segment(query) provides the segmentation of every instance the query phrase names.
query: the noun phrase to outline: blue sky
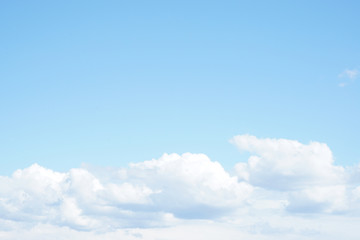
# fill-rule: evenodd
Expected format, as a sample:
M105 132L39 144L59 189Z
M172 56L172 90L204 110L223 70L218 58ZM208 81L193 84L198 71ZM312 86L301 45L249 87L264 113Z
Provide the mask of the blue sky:
M6 240L61 236L65 239L219 239L218 234L225 239L278 239L280 235L287 239L356 239L360 220L360 154L358 137L360 133L360 60L359 1L82 1L3 1L0 6L0 236Z
M296 3L288 1L273 3L266 1L106 1L49 2L45 1L12 1L2 3L0 24L1 36L0 145L1 173L9 174L16 169L28 166L35 162L61 171L78 166L83 162L105 165L121 165L158 157L165 152L186 152L205 153L230 169L239 159L246 160L228 141L233 135L249 133L257 136L296 139L303 142L318 141L327 143L331 148L338 163L351 165L359 161L358 138L360 133L359 96L359 84L356 80L345 87L339 87L340 82L349 80L338 78L342 71L359 69L360 43L358 5L356 1L337 2L317 1L303 1Z

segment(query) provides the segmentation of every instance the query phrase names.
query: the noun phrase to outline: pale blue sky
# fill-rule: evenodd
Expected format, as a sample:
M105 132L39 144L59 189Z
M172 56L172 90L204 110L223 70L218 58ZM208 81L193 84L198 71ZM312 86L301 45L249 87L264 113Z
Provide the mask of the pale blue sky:
M165 153L201 152L230 169L236 162L247 159L227 141L233 136L247 133L261 137L297 139L305 144L312 140L329 144L338 164L353 165L360 161L359 139L360 103L360 78L339 77L345 70L360 71L360 3L356 1L273 1L162 1L2 1L0 9L0 148L1 174L9 174L19 168L27 167L36 162L45 167L61 171L86 163L104 166L121 166L158 157ZM338 86L345 81L346 87Z

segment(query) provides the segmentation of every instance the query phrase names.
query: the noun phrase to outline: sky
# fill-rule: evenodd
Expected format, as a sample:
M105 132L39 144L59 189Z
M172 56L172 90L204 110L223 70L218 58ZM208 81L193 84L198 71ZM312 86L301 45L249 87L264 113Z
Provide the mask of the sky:
M360 3L356 1L139 1L14 1L0 2L0 238L5 239L19 239L19 234L31 239L47 239L60 234L66 239L185 239L219 239L218 235L230 239L277 239L282 234L288 239L333 239L345 236L357 240L356 225L360 220L360 154L358 137L360 133L360 31L358 26ZM204 230L204 235L197 235L200 229Z

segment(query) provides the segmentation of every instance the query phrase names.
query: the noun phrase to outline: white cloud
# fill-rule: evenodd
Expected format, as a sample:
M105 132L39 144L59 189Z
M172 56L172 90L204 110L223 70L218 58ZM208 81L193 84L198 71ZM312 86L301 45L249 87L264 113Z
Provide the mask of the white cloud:
M237 177L229 175L218 162L212 162L206 155L186 153L182 155L174 154L165 154L159 159L133 164L128 168L119 170L109 178L100 179L86 169L72 169L66 173L60 173L47 169L35 164L23 170L16 171L11 178L2 177L3 183L0 187L0 210L4 219L32 222L50 223L82 230L124 227L129 226L142 226L165 225L172 221L176 221L176 217L181 218L214 218L222 216L230 210L243 204L245 199L251 194L252 188L248 183L237 181Z
M357 78L359 74L359 71L356 69L351 69L353 70L347 69L346 69L341 73L340 72L339 77L342 78L347 78L353 80Z
M52 224L63 225L78 229L87 229L103 227L102 217L108 218L110 212L114 215L119 214L127 215L131 214L131 210L115 206L125 204L142 204L148 202L148 196L152 194L152 191L144 186L133 185L125 182L120 184L115 184L111 182L102 184L98 179L85 169L73 169L66 173L58 173L35 164L28 168L16 171L11 178L6 177L2 177L2 183L0 189L0 210L4 219L31 222L51 222Z
M348 209L349 205L348 204L346 193L346 187L343 185L335 185L333 186L319 186L311 187L298 191L290 192L289 204L287 208L289 211L305 213L322 212L328 213L335 212L342 212Z
M187 210L192 210L187 217L197 217L196 214L210 214L210 210L216 212L222 208L227 208L240 205L245 198L251 193L252 187L248 184L244 182L238 182L236 177L228 174L218 162L212 162L205 154L193 154L187 153L182 155L174 154L164 154L161 158L130 165L127 175L132 178L144 181L153 189L160 191L160 193L154 196L153 200L159 205L163 206L166 210L171 211L177 214L185 214ZM202 207L204 212L202 213Z
M71 239L103 240L101 239L114 240L120 239L131 240L157 240L161 239L174 240L192 239L201 240L216 240L220 239L235 240L243 239L252 240L273 240L278 239L301 240L336 240L340 238L351 240L357 240L359 236L357 230L360 223L360 218L355 218L349 219L343 216L329 216L314 218L304 218L292 216L275 216L266 215L261 217L245 216L238 217L243 221L231 223L226 223L194 220L179 223L175 226L164 228L128 228L105 232L85 231L79 231L65 227L61 227L48 224L39 224L30 229L28 228L20 228L16 231L4 231L0 230L0 239L5 240L39 240L56 239L60 240Z
M344 182L344 168L333 164L334 160L331 152L326 144L316 142L312 142L306 145L294 140L280 139L268 139L270 138L261 139L248 135L241 135L233 137L231 142L237 146L240 150L252 153L247 163L240 163L235 166L238 176L254 185L266 188L280 190L294 190L303 188L307 186L337 184Z
M347 79L351 81L347 81L339 83L339 87L344 87L351 83L353 81L358 78L359 72L359 70L358 69L354 69L350 70L351 69L345 69L345 70L337 76L340 78Z
M247 162L240 162L235 166L236 176L232 175L224 169L220 163L212 161L204 154L165 154L158 159L131 164L126 168L78 168L62 173L47 169L36 164L24 169L15 171L11 177L0 177L0 239L35 239L50 239L57 235L62 239L217 239L221 238L232 239L278 239L280 235L287 239L338 239L334 236L347 235L347 239L357 239L349 232L350 222L360 221L360 165L350 168L335 166L331 150L326 144L315 142L304 144L294 140L280 139L262 139L248 135L239 135L230 140L241 150L252 153ZM323 225L316 224L320 218ZM340 226L343 230L333 229Z
M246 135L234 136L231 142L241 150L250 152L252 154L246 163L238 163L235 167L238 176L253 185L269 190L282 191L286 193L283 197L282 201L288 201L287 210L295 212L339 212L348 210L346 182L346 177L345 169L340 166L335 166L331 150L326 144L315 142L304 144L294 140L280 139L260 139L254 136Z

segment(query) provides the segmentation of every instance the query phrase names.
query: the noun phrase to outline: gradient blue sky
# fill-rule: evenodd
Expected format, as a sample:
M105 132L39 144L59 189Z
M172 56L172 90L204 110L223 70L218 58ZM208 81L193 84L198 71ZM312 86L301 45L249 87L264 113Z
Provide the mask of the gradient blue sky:
M360 58L359 1L218 1L2 1L0 9L0 174L6 175L35 163L59 171L65 171L82 163L105 166L121 166L158 157L165 153L182 152L204 153L230 170L236 162L248 159L227 141L235 135L248 133L260 137L296 139L305 144L312 140L327 143L339 165L352 165L359 162L360 108L359 79L350 79L342 72L360 70ZM345 81L347 86L338 86Z

